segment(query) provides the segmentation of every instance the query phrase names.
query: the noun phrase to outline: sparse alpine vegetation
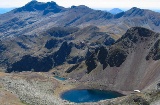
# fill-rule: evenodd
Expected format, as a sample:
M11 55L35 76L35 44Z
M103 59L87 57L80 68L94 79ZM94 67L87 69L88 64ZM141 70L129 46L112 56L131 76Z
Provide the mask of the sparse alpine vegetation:
M0 73L0 86L4 87L1 91L5 93L3 89L10 91L9 95L17 96L21 101L28 104L41 105L48 104L46 105L61 104L75 104L60 99L60 95L65 91L72 89L92 89L109 90L121 92L127 95L127 96L122 97L111 100L106 100L95 103L88 103L91 104L125 104L123 105L134 104L154 105L159 104L159 90L158 86L160 78L160 33L160 14L149 10L133 7L127 11L114 14L99 10L95 10L83 5L66 8L60 6L54 2L50 2L44 3L36 1L32 1L22 7L17 8L7 13L0 15L0 70L7 73ZM54 78L55 74L57 76L67 78L63 81ZM141 93L129 94L136 90Z

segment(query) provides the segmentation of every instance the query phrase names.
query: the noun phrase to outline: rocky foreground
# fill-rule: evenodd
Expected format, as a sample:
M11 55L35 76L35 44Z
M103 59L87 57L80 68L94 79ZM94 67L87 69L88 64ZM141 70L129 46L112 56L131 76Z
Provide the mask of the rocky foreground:
M58 105L63 104L63 101L59 99L54 91L59 87L60 87L61 84L57 81L52 78L48 77L45 75L41 73L21 73L21 75L17 74L8 74L2 78L0 80L6 90L9 91L15 95L20 99L22 103L32 105Z
M28 72L24 72L22 73L16 73L18 74L13 73L9 74L1 73L0 76L0 81L1 85L0 90L0 104L3 105L57 105L76 104L67 101L60 98L60 94L65 91L68 90L75 88L86 88L88 84L83 84L71 79L63 81L58 80L54 78L52 74L48 73L40 73ZM83 105L131 105L129 104L136 105L159 105L160 103L160 91L156 90L144 90L146 91L140 93L126 92L122 92L127 94L126 95L126 96L114 99L108 100L103 100L99 102L95 103L83 103Z

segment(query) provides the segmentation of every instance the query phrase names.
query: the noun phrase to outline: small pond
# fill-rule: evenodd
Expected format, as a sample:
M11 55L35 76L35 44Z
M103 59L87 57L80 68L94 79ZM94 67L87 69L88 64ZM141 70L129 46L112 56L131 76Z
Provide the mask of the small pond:
M67 79L62 77L56 76L54 76L55 78L62 81L67 80Z
M124 96L124 95L117 92L111 91L98 90L94 89L79 89L75 90L70 90L63 93L62 92L61 98L65 100L67 100L71 102L79 103L90 102L96 102L101 100L110 99L118 97Z

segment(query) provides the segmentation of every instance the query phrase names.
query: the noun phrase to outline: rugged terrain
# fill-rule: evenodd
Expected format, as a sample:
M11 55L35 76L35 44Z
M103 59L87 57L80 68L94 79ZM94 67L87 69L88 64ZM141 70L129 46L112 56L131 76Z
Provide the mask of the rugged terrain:
M25 104L43 105L45 104L49 105L58 104L75 104L61 99L59 97L62 92L75 88L90 88L106 90L111 90L121 92L127 95L127 96L111 100L106 100L95 103L87 103L90 104L125 104L127 105L131 103L136 104L142 104L146 105L151 104L159 104L159 90L157 90L157 85L160 81L159 58L160 60L160 34L158 33L160 28L160 14L155 12L134 7L127 11L114 15L110 13L98 10L94 10L83 5L79 6L74 6L67 8L58 5L54 2L40 3L42 2L33 1L20 8L15 9L5 14L0 15L0 71L7 72L0 75L1 90L2 96L0 102L6 102L4 97L11 97L11 100L4 104ZM68 79L65 81L60 81L52 77L55 75L62 76ZM142 93L130 94L134 90L140 90ZM16 103L13 102L12 100L16 100Z
M73 6L70 8L65 8L56 4L55 2L50 2L44 3L35 1L31 1L23 7L15 9L5 14L0 15L0 35L1 39L0 44L0 66L2 70L7 72L16 71L24 71L28 70L43 71L48 71L55 66L60 65L64 63L75 64L82 61L97 47L101 45L105 45L107 46L113 44L115 40L121 37L130 27L137 26L145 27L154 31L159 32L160 14L149 10L145 10L134 7L127 11L114 15L110 13L98 10L94 10L90 8L83 5L79 6ZM20 63L22 59L25 63L23 64L28 64L30 68L27 68L26 66L20 67L15 66ZM65 51L62 47L67 48L67 52L62 56L63 51ZM44 70L42 66L41 68L39 65L45 65L47 66ZM49 61L51 64L47 65L44 61ZM37 62L34 68L32 62ZM60 57L62 60L58 61ZM58 56L58 58L54 58ZM36 68L38 64L38 68ZM29 60L30 64L28 62Z
M47 73L26 72L25 72L20 72L22 73L12 73L8 74L4 73L1 73L0 78L1 87L0 90L1 95L0 102L1 105L51 105L78 105L78 104L66 101L61 99L60 96L61 93L67 90L78 88L80 89L84 88L90 88L87 85L81 82L75 81L74 79L70 79L63 81L58 80L53 77L53 74ZM91 103L83 103L79 105L128 105L132 104L133 105L157 105L159 104L160 96L160 92L156 90L149 90L145 92L138 93L123 91L127 96L121 97L115 99L109 100L103 100L96 103L97 102ZM93 86L92 88L97 88Z
M91 51L87 58L82 61L78 62L75 64L71 64L67 63L58 65L54 68L47 74L43 73L35 73L29 72L17 74L8 74L17 78L23 76L22 83L28 87L31 87L30 91L34 90L40 84L40 90L47 89L52 89L56 92L60 89L59 93L56 93L55 94L55 99L60 97L56 95L61 93L66 90L76 88L90 88L108 90L112 90L121 92L127 95L126 97L122 97L120 98L107 101L102 101L94 104L116 104L120 103L128 105L129 103L138 104L148 105L152 104L155 105L159 104L159 90L157 90L157 85L159 82L160 77L159 64L159 46L160 34L145 28L139 27L133 27L128 30L123 36L111 45L107 46L103 44L96 47ZM19 89L23 89L16 86L17 82L21 83L20 79L14 81L14 79L7 76L7 80L4 79L4 83L6 88L11 91L16 91L19 97L23 97L20 100L25 99L24 101L31 104L31 103L38 104L44 103L36 100L30 100L30 98L23 98L24 94L19 93ZM28 59L27 57L13 64L13 68L10 68L16 71L21 70L21 67L36 67L36 62L40 63L38 66L41 69L48 67L49 66L42 66L41 68L41 61L39 60L35 60L34 56ZM63 76L69 79L64 82L58 81L54 81L53 75ZM53 79L53 83L52 83L55 87L50 86L51 83L45 85L44 89L41 79L45 81L45 78L50 78ZM65 51L62 50L63 55L66 55L70 48L66 41L62 45L58 51L59 52L64 45ZM38 79L34 79L33 84L33 89L30 85L32 82L32 78L40 78L40 83L37 83ZM47 62L46 65L50 64L52 61L48 60L51 56L46 60L41 60L43 61ZM142 92L135 94L130 94L135 90L139 90ZM53 97L47 95L48 105L51 103L48 98ZM29 84L28 86L28 81L26 82L24 81L28 80L26 77L30 78L29 79ZM13 88L7 85L13 84ZM48 90L44 90L44 93L47 93ZM29 94L30 95L26 97L31 97L33 94ZM61 104L67 104L67 100L65 102ZM49 80L47 79L45 83L48 83ZM61 55L57 55L55 59L60 56ZM28 63L32 65L25 66ZM55 84L64 84L59 86ZM61 99L59 103L63 102ZM56 102L52 101L51 104ZM5 81L11 81L9 83ZM73 102L69 104L74 104ZM32 96L35 97L35 95Z
M81 63L76 67L75 71L73 70L71 71L69 75L73 78L81 79L82 80L87 82L88 81L94 81L99 83L103 83L100 85L107 85L108 88L124 90L132 90L137 89L141 90L145 88L153 83L158 82L160 77L159 64L159 34L147 29L138 27L134 27L134 28L129 29L123 36L112 45L109 47L102 46L98 48L88 57L86 61ZM87 72L87 75L82 75ZM78 68L82 68L83 66L83 70L81 69Z

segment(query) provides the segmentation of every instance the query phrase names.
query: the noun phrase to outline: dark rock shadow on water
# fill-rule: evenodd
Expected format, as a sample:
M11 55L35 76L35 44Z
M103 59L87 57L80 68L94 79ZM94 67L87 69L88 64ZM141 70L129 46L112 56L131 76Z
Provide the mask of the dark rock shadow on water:
M61 94L61 98L65 100L67 100L71 102L79 103L90 102L97 102L101 100L110 99L119 97L124 96L123 94L113 91L108 91L93 89L78 89L76 90L70 90L65 92Z

